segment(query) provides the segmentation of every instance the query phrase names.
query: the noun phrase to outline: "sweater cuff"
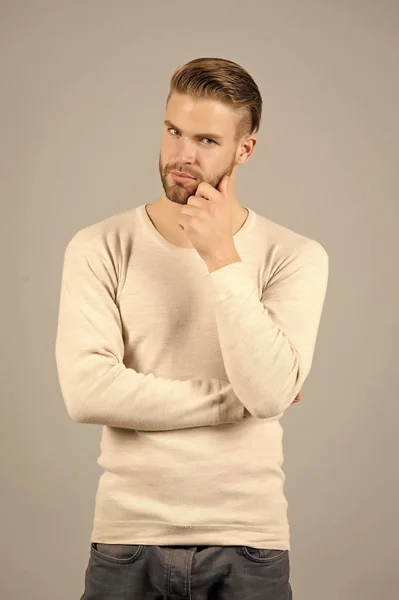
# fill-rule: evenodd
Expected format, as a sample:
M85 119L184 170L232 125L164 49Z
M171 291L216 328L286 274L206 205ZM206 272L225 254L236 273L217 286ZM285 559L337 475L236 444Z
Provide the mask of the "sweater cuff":
M206 276L211 280L214 293L214 297L215 301L221 301L231 296L241 296L246 299L252 292L254 288L254 283L248 271L247 267L243 261L236 262L226 265L217 270L210 273Z

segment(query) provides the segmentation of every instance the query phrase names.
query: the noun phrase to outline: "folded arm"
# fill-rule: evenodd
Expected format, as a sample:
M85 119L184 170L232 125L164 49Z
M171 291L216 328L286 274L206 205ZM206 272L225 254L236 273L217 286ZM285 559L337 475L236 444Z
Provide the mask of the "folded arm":
M240 422L244 415L244 406L238 399L230 383L214 379L175 380L137 372L123 364L124 350L121 318L115 299L117 284L116 273L109 261L97 250L83 250L81 245L71 240L65 251L62 276L55 352L60 388L68 412L73 421L132 429L152 431L171 430Z
M293 256L282 259L262 292L261 298L244 262L233 262L206 275L212 279L214 292L214 307L220 345L228 378L235 392L245 407L245 411L258 418L270 418L279 416L292 404L310 372L321 315L328 284L329 258L324 248L316 240L308 240Z

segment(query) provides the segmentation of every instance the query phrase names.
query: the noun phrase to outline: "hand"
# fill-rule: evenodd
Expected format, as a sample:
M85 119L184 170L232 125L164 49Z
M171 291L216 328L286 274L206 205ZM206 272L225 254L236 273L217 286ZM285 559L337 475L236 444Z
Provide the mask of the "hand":
M292 404L300 401L302 393L302 390L300 390L297 395L295 399L293 400Z
M185 232L192 244L204 261L226 257L236 253L233 237L232 226L232 208L228 196L228 188L229 176L225 175L220 182L217 189L204 181L199 184L195 195L188 198L187 205L183 205L178 220L178 224Z

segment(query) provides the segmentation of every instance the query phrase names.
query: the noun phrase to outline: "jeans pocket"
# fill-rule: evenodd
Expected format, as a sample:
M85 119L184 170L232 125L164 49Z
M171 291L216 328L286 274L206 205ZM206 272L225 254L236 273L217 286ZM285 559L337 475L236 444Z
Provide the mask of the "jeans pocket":
M131 544L95 543L97 542L91 542L91 551L92 555L112 562L121 564L130 563L136 560L143 550L143 545Z
M241 546L242 552L245 557L256 562L273 563L279 560L288 556L288 549L280 550L282 549L268 549L258 548L246 546Z

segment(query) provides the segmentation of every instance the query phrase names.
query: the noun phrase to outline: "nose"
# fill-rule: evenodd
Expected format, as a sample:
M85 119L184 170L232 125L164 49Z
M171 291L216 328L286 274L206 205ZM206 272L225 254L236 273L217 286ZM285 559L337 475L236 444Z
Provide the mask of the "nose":
M176 163L181 164L193 164L196 159L196 148L194 143L188 139L181 138L177 140L176 149Z

